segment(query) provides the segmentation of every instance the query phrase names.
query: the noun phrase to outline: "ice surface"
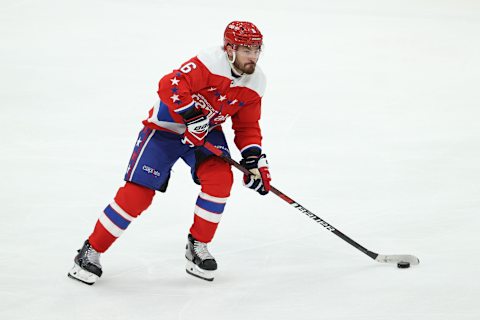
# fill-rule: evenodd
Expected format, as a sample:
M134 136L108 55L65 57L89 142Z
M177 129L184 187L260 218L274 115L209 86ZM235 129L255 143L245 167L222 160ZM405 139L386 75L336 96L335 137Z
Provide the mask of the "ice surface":
M146 0L62 1L4 0L0 2L0 202L1 206L0 259L0 319L331 319L368 320L383 319L461 320L480 319L479 241L480 177L480 4L474 1L410 1L353 0L337 1L160 1ZM297 201L369 249L384 254L415 254L422 263L405 270L373 261L274 196L261 197L241 186L239 173L211 251L218 260L220 271L211 284L186 275L184 268L184 247L198 187L191 182L185 164L177 164L167 194L158 194L152 206L102 258L104 276L92 288L66 278L76 250L91 231L98 216L119 187L142 120L155 99L158 79L205 47L221 44L223 28L233 19L253 20L264 33L266 45L260 63L269 80L263 110L264 149L269 158L274 185Z

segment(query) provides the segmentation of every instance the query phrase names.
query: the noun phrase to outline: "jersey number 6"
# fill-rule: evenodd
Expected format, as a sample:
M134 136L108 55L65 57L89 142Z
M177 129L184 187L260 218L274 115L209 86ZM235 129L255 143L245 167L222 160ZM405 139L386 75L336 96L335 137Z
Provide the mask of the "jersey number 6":
M197 67L195 63L191 62L190 62L186 64L180 68L180 72L181 71L184 73L189 73L192 69L196 69L196 67Z

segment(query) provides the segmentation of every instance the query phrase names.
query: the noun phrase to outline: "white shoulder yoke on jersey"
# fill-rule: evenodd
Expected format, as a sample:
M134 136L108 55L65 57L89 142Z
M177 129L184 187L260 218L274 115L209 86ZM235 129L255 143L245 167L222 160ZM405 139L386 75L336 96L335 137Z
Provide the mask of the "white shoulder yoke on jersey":
M236 78L232 75L230 66L227 60L226 54L222 47L214 47L203 51L198 54L197 57L207 68L211 73L228 78L232 81L232 87L246 87L256 92L261 97L263 97L266 86L266 78L261 68L257 65L254 73L250 75L245 74L238 78Z

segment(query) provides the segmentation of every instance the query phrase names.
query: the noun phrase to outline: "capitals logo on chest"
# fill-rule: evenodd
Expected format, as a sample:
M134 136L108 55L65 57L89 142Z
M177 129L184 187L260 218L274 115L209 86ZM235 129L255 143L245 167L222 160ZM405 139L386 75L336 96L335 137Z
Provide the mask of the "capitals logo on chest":
M209 120L215 124L219 124L225 122L228 117L231 116L227 113L225 115L221 113L222 106L220 110L216 110L208 101L204 96L199 93L195 93L197 94L192 94L192 98L193 98L197 106L203 109L208 111L207 118L208 116Z

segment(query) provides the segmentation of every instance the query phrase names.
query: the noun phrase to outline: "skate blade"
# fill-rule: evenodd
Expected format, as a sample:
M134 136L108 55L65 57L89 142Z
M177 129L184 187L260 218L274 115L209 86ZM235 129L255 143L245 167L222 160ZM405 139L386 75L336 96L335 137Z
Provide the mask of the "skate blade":
M69 277L73 279L77 280L88 285L92 285L97 281L98 277L98 276L90 272L83 269L78 265L75 263L72 269L69 271L68 276Z
M214 280L215 272L217 270L205 270L200 268L192 262L188 260L187 259L186 268L186 272L191 275L207 281L212 281Z

